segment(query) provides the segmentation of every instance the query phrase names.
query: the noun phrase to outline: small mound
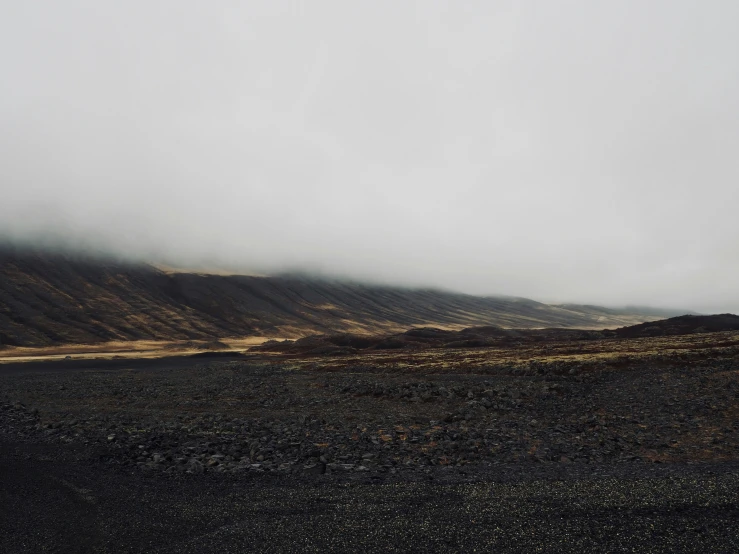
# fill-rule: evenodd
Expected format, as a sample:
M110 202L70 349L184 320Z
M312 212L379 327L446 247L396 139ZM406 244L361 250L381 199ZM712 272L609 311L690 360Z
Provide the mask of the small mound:
M251 346L247 351L252 352L286 353L289 352L294 348L295 341L291 340L277 341L279 340L269 340L259 345Z
M212 340L214 341L206 342L202 343L195 346L196 349L201 350L217 351L220 350L227 350L230 348L229 345L217 340Z
M209 351L204 352L200 352L189 356L191 358L243 358L246 356L242 353L238 352L226 351L215 351L217 352Z

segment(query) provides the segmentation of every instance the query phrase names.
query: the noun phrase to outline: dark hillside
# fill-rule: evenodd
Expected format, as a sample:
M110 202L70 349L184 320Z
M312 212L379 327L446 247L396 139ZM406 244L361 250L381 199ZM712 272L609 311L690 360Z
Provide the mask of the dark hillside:
M368 285L295 277L224 276L189 273L168 274L148 265L82 257L5 249L0 252L0 345L41 346L68 343L90 343L114 340L185 340L240 336L296 337L320 333L396 333L412 327L439 327L453 329L489 325L524 328L551 327L584 328L603 328L649 321L658 317L642 313L624 314L592 306L552 306L525 299L483 297L439 291Z
M615 335L621 338L634 338L660 336L668 336L707 332L730 331L739 330L739 316L729 313L716 315L684 315L654 322L649 322L614 330Z

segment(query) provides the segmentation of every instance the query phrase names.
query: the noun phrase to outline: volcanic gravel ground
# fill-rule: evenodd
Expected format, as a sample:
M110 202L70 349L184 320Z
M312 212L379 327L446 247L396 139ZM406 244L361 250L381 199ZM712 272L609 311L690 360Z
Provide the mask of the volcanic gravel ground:
M330 373L257 360L215 361L180 368L147 368L144 360L114 371L99 369L15 372L0 372L1 552L80 551L151 552L256 551L542 551L739 552L739 443L739 366L733 357L692 364L652 367L642 364L584 374L431 374L375 373L360 366Z
M739 550L739 475L736 463L683 466L641 464L635 470L619 471L615 468L501 466L494 474L481 474L467 482L384 481L337 482L318 475L311 481L250 474L228 475L204 474L165 480L154 473L112 471L95 460L95 450L73 445L42 445L0 441L0 551L8 553L69 552L475 552L692 552L733 553Z
M23 420L22 432L48 440L104 445L109 464L132 465L157 472L357 472L429 471L443 467L508 463L596 463L716 461L736 459L739 448L739 385L736 362L730 358L700 365L653 369L641 366L577 376L520 377L470 374L414 375L291 370L272 364L240 361L214 362L181 369L58 372L5 376L2 380L4 418Z

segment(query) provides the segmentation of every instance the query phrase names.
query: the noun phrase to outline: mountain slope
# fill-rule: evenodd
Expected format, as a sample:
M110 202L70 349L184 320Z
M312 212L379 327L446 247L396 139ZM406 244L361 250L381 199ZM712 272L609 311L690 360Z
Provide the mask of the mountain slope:
M123 340L157 339L166 340L199 339L233 336L259 336L290 337L329 332L397 332L416 326L433 326L457 329L490 324L506 327L556 327L599 328L623 326L660 318L644 313L627 314L592 306L552 306L524 299L485 297L446 292L328 281L297 277L267 277L181 273L168 274L148 265L139 265L60 254L50 254L6 249L0 252L0 345L32 346Z

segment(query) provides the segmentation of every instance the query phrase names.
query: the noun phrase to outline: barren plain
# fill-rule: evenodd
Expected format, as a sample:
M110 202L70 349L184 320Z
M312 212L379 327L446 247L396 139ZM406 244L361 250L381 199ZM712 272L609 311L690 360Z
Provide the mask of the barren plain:
M0 547L5 552L74 551L108 552L299 551L432 551L569 552L596 551L683 552L736 552L739 548L739 330L706 331L705 324L683 335L683 322L662 323L615 334L526 331L509 340L512 331L486 330L492 345L454 347L466 338L427 328L393 337L392 348L377 338L343 336L268 343L250 350L147 359L80 359L0 364L2 516Z

